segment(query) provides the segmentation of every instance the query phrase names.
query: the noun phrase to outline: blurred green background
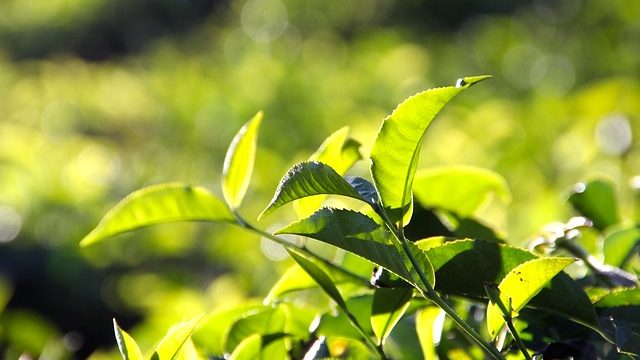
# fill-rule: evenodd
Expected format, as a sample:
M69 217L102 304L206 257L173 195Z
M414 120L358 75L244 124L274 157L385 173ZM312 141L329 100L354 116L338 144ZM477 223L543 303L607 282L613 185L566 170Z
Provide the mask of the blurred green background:
M502 231L510 243L521 244L551 221L566 221L572 214L564 199L576 182L603 176L616 182L627 221L634 218L632 177L640 172L640 151L633 134L640 134L640 4L637 0L435 1L365 0L324 2L297 0L90 0L5 0L0 2L0 357L11 359L27 354L45 359L106 358L115 356L111 320L114 316L147 349L172 323L245 299L263 296L287 264L280 248L229 226L190 224L161 225L81 250L77 244L109 208L128 193L148 184L177 181L201 184L219 194L219 177L226 147L237 130L259 110L265 111L253 181L243 213L253 219L269 201L279 179L289 166L308 157L328 134L348 124L366 158L381 120L404 98L429 87L453 84L460 76L490 74L495 77L454 100L427 133L420 166L463 164L491 168L504 176L512 190L512 202L487 206L481 219ZM263 220L265 229L285 224L290 215ZM367 175L368 162L356 165L353 174Z

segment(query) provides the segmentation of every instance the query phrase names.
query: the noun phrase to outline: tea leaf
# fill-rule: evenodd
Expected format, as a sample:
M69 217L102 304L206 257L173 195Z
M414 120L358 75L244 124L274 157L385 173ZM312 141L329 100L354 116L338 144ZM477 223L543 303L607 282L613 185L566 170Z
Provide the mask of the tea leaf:
M262 345L262 337L258 334L253 334L241 341L239 345L235 348L229 357L229 360L252 360L260 358L260 352Z
M570 195L568 200L577 212L593 221L593 226L601 231L608 227L619 222L620 220L614 186L611 182L600 179L596 179L586 183L581 183L576 185L573 193Z
M375 335L378 339L378 344L384 344L387 338L408 307L412 296L413 290L410 288L380 288L375 290L373 301L371 319L371 325Z
M293 251L288 250L289 254L292 258L323 290L330 298L338 304L341 309L346 309L346 304L334 283L328 275L319 267L311 261Z
M115 319L113 319L114 330L119 350L124 360L143 360L143 357L142 353L134 339L126 332L120 328Z
M160 342L157 346L151 359L166 360L171 360L178 359L184 348L202 317L201 315L189 321L174 325Z

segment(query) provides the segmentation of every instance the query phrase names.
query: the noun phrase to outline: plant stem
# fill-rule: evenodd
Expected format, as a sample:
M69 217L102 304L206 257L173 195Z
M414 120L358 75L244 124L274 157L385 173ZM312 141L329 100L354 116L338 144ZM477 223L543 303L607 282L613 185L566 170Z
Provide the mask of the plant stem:
M415 257L409 248L408 241L404 235L401 226L396 227L390 220L383 211L380 211L381 215L387 227L402 246L402 248L409 259L413 267L418 274L426 292L425 296L439 307L463 330L486 352L493 358L497 360L505 360L504 356L500 353L496 347L484 341L481 336L448 305L430 284L424 272L419 265Z
M388 358L384 352L381 344L378 346L364 330L355 317L348 309L340 307L341 309L348 319L352 325L358 331L369 347L373 349L378 355L382 360L387 360Z

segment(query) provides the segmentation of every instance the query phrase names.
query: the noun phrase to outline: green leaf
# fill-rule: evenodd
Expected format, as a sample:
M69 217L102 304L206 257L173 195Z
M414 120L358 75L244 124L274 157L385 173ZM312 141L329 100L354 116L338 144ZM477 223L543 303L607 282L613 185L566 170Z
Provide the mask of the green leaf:
M318 195L340 195L353 198L367 203L360 195L347 181L328 165L318 162L312 162L302 162L289 169L280 182L273 198L270 203L259 216L259 219L264 217L283 205L292 201L311 196Z
M291 250L286 250L292 258L323 290L332 300L336 302L341 309L346 310L346 303L335 285L329 276L319 267L311 261Z
M387 338L408 307L412 296L413 288L377 288L374 293L371 317L370 321L374 333L378 340L378 344L384 344Z
M258 132L263 116L263 112L258 112L253 118L242 127L232 141L228 149L225 157L222 178L222 189L224 198L227 204L233 209L238 208L241 204L249 185L254 165Z
M228 333L226 338L225 345L226 350L230 351L234 349L246 338L254 334L258 334L262 336L283 333L286 321L286 312L279 307L271 308L266 308L250 312L233 324Z
M185 345L190 338L196 327L202 318L202 315L191 320L173 326L157 346L151 359L164 360L170 360L179 359L185 347Z
M134 339L126 332L120 328L115 319L113 319L114 330L119 350L124 360L142 360L143 358L142 353Z
M637 357L640 353L640 334L635 332L627 327L621 326L616 326L615 337L616 347L618 352L630 355Z
M435 336L437 320L445 314L439 307L431 306L418 311L416 315L416 329L423 355L424 360L436 360L437 358L434 344L435 342ZM438 333L437 338L441 337Z
M343 127L329 136L322 144L319 148L308 160L311 161L316 161L327 165L334 169L339 175L344 175L357 161L361 159L361 155L359 151L360 143L349 137L349 127ZM320 208L326 196L319 195L311 197L305 197L294 203L294 208L298 217L301 218L307 217Z
M611 182L600 179L596 179L586 183L580 183L575 186L574 191L569 197L569 201L575 210L592 221L595 228L601 231L614 224L620 222L620 220L615 192L615 187Z
M411 266L412 272L408 271L406 255L399 253L397 247L392 244L393 235L370 218L365 215L355 211L329 208L323 208L310 217L291 224L275 233L280 234L293 234L305 236L333 245L370 261L388 270L414 285L420 282L415 271ZM413 244L409 242L409 246L418 260L422 263L423 270L433 287L434 281L433 269L424 253Z
M312 329L317 336L336 337L345 337L362 340L362 334L355 329L343 312L336 313L335 311L330 311L321 315L316 329ZM367 294L350 298L346 300L347 305L350 311L366 333L371 334L372 332L370 320L373 299L372 295Z
M234 218L224 203L205 189L200 187L194 187L178 183L151 186L134 192L121 201L105 215L97 227L90 232L80 243L81 246L86 246L115 235L147 226L163 223L181 221L234 222Z
M531 260L520 265L513 269L500 283L498 287L503 304L512 310L512 315L517 316L518 312L537 294L538 294L549 281L564 268L576 260L572 258L565 258L551 257ZM487 307L487 327L490 335L493 339L504 324L502 312L496 304L490 302Z
M445 167L431 168L417 171L414 182L413 189L415 197L423 207L431 207L444 209L452 212L461 217L473 217L482 206L495 194L504 201L508 201L510 197L510 191L504 178L495 172L485 169L467 166L449 166Z
M630 257L632 257L635 248L640 242L640 229L638 226L634 226L613 232L607 235L603 242L604 263L618 267L623 267Z
M606 308L628 306L640 306L640 288L628 288L615 290L600 298L594 305L598 308Z
M258 334L253 334L241 341L240 343L234 350L229 357L229 360L250 360L259 359L262 345L262 337Z
M294 291L302 290L317 287L316 283L300 266L296 264L287 269L285 272L272 287L264 301L266 303L270 303L281 298L282 296Z
M374 183L380 195L385 210L392 221L406 224L411 216L410 210L412 202L412 186L417 165L421 145L428 126L445 105L455 96L472 85L490 77L488 76L468 77L458 80L458 86L454 86L432 89L419 93L403 101L383 122L371 153L371 171Z
M467 297L477 299L486 299L485 283L499 284L506 276L510 272L519 265L538 258L535 254L519 248L493 242L477 240L461 240L446 242L439 246L433 246L443 239L440 238L422 240L415 243L418 247L427 249L426 253L436 271L436 284L435 289L442 293ZM541 291L529 302L529 306L555 313L562 315L599 332L601 331L595 310L588 296L576 282L564 273L559 273L552 280L549 286Z

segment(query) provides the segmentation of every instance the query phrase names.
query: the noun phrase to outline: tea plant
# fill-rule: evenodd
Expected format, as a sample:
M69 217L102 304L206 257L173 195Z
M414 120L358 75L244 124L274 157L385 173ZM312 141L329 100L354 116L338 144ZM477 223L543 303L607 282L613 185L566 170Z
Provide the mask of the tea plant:
M360 158L358 142L348 137L346 128L332 134L310 159L287 170L273 197L260 216L264 218L291 202L300 219L270 234L242 216L240 209L249 188L262 112L249 121L234 138L226 155L222 177L223 201L204 188L177 183L152 186L135 192L116 205L81 243L84 247L121 233L156 224L177 221L219 222L241 227L282 245L295 263L276 282L262 304L238 304L230 310L215 312L174 326L148 355L154 359L226 358L230 359L415 358L452 358L466 354L467 358L543 358L606 359L633 358L640 353L640 290L635 273L640 232L638 225L623 227L612 185L602 179L583 184L568 199L580 215L565 223L559 223L531 241L529 250L511 245L474 217L490 195L509 196L508 189L502 177L488 170L457 166L417 171L421 143L432 120L452 98L489 76L462 77L454 86L426 90L405 100L383 121L370 155L371 179L343 175ZM123 359L143 359L143 354L135 341L114 322L116 338ZM581 245L586 236L604 240L604 264ZM305 241L292 241L292 234L337 248L341 257L326 257ZM353 199L348 208L321 207L327 195ZM306 295L320 289L331 301L325 305ZM579 270L573 278L563 271L570 265Z

